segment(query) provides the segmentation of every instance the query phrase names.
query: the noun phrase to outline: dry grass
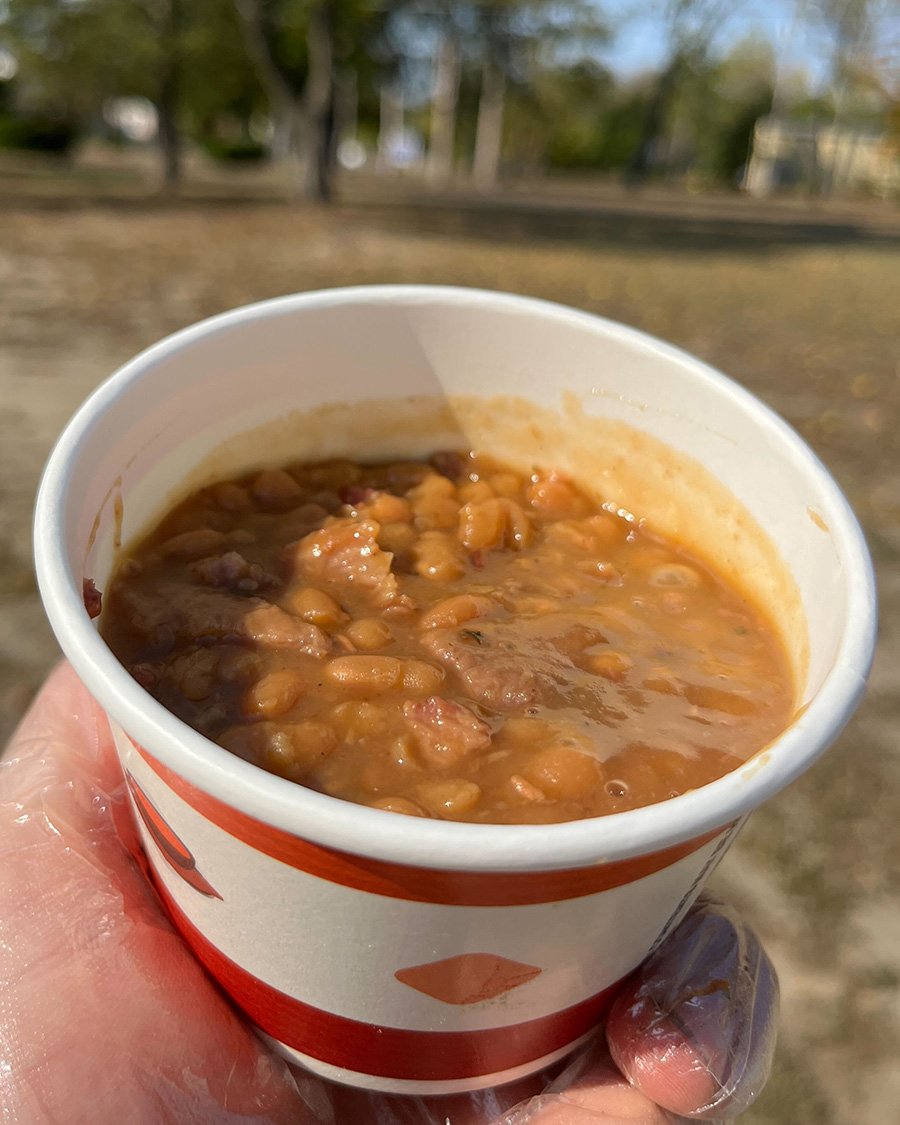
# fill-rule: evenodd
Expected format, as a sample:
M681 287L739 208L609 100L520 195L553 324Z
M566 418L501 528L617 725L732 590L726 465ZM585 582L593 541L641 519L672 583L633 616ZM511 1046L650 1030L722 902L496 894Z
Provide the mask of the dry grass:
M896 365L898 244L882 214L875 232L850 224L823 230L767 222L746 230L676 215L658 223L646 207L640 214L447 207L346 206L327 213L266 203L170 206L63 205L42 180L40 207L29 203L17 178L0 221L0 395L3 404L0 491L6 534L0 555L0 695L9 727L55 655L31 579L28 522L39 469L56 433L82 397L125 358L166 333L226 307L296 290L363 282L440 282L501 288L551 298L620 319L672 340L732 374L785 415L815 447L843 485L866 527L879 569L883 616L881 648L868 701L832 753L806 777L757 815L717 876L717 885L746 908L776 957L784 988L784 1028L774 1081L746 1120L749 1125L888 1125L900 1103L900 1006L900 837L896 809L900 697L900 379Z

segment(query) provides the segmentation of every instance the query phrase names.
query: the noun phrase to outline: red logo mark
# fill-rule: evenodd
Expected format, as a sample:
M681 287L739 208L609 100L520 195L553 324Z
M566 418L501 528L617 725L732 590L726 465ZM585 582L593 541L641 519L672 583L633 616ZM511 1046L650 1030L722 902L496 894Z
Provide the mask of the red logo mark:
M488 953L475 953L456 956L443 960L398 970L395 974L397 980L416 990L448 1004L467 1005L495 998L517 988L538 976L542 972L540 968Z
M132 776L126 772L126 777L138 812L150 835L159 848L165 860L176 873L196 890L206 896L221 899L222 897L196 868L195 860L191 852L171 828Z

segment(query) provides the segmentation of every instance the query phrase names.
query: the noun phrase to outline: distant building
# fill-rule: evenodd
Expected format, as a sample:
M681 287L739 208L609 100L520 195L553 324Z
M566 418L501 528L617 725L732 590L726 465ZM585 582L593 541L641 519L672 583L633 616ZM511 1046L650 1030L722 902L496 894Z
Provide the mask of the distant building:
M866 190L884 198L900 196L900 148L884 134L868 129L845 126L799 122L767 116L756 121L751 150L742 185L753 196L765 196L780 190L803 186L830 191Z

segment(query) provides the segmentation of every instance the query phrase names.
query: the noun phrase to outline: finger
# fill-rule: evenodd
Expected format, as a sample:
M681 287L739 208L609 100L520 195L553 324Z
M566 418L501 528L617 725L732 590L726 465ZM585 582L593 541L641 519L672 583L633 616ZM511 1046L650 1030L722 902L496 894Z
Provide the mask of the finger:
M494 1125L670 1125L670 1118L644 1094L632 1086L615 1067L604 1045L597 1042L579 1055L548 1087L545 1093L519 1106L496 1121Z
M618 1067L640 1091L662 1106L687 1118L729 1120L744 1111L758 1095L768 1077L775 1045L778 996L776 972L756 937L729 908L706 900L695 909L620 995L609 1017L607 1033L611 1054Z
M336 1123L360 1125L453 1125L488 1125L513 1106L540 1093L547 1083L541 1075L536 1075L502 1087L466 1094L417 1098L405 1096L385 1096L339 1087L332 1088L332 1100Z
M135 1121L182 1125L186 1122L302 1123L319 1120L305 1104L286 1066L271 1056L234 1013L176 936L115 829L125 809L122 782L106 720L67 665L55 670L11 742L0 768L0 1095L7 1125L36 1125L61 1121L99 1125Z

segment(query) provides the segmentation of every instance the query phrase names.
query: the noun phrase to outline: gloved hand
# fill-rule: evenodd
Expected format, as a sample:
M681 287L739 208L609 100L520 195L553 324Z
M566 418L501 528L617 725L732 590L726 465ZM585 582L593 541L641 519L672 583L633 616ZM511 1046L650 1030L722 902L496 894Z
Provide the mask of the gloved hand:
M752 1101L766 1079L774 1046L777 986L772 968L754 936L727 908L707 902L699 906L630 981L616 1003L604 1032L565 1069L481 1094L427 1099L376 1096L333 1086L291 1068L262 1044L208 978L174 931L141 870L140 850L125 800L122 777L105 717L66 664L53 672L0 761L0 1104L4 1125L233 1125L663 1125L680 1119L732 1120Z

